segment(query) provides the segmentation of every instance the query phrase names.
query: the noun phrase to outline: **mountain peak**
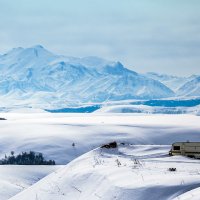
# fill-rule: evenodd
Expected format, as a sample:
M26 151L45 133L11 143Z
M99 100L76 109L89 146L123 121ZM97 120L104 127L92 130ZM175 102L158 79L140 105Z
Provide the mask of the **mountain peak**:
M32 55L30 56L41 57L49 57L54 56L54 54L50 52L41 45L34 45L34 46L27 48L25 48L23 52L23 56Z
M50 52L41 45L35 45L33 46L32 46L28 48L24 49L27 50L31 50L29 49L39 52L48 52L48 53Z
M41 45L35 45L29 48L38 49L46 49Z
M3 55L6 55L20 52L24 50L24 48L20 47L16 47L18 48L14 48L9 51L8 52Z
M2 56L14 57L12 56L16 57L20 58L18 57L24 58L28 56L32 56L33 55L37 57L47 55L45 56L50 56L54 55L42 46L40 45L34 45L34 46L26 48L19 47L15 48L12 49Z
M17 53L31 49L33 49L37 51L41 51L42 50L48 52L48 50L47 50L41 45L35 45L27 48L19 47L17 47L12 49L5 54L8 54L13 53L11 54L16 53Z

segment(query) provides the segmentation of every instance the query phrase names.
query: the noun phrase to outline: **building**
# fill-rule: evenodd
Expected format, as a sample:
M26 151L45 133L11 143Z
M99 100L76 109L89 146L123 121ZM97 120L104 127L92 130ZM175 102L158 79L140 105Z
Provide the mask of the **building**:
M175 142L177 143L173 143L172 146L171 150L169 151L169 155L181 155L190 157L195 158L200 158L200 142Z

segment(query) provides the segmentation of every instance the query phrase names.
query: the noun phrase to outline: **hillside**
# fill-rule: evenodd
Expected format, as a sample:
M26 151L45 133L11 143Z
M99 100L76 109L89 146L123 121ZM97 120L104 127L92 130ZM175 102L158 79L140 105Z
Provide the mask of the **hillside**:
M91 194L91 198L95 195L92 191L96 192L92 184L103 181L102 189L109 190L97 192L98 195L103 195L107 196L107 194L119 196L121 200L124 193L127 195L137 194L140 189L144 189L141 198L144 198L152 188L148 186L162 189L160 195L166 197L166 193L171 196L174 190L168 193L172 180L174 180L174 175L167 180L168 174L167 168L173 164L178 170L176 175L177 179L172 188L181 192L178 195L190 189L197 187L197 185L193 185L199 178L198 169L196 163L191 159L182 160L181 157L177 159L169 158L167 154L170 148L170 144L176 141L198 141L200 125L198 116L190 115L166 115L107 113L77 114L48 113L1 113L7 120L1 120L0 133L0 158L4 158L4 156L10 154L11 149L17 155L18 153L32 150L36 152L42 152L45 156L46 160L53 159L58 164L70 164L65 167L42 180L28 189L28 195L25 189L42 178L44 173L48 174L48 170L44 170L40 167L31 166L31 168L15 168L3 166L0 169L0 185L4 188L0 192L0 199L4 200L24 190L24 193L19 194L19 200L28 199L27 196L35 199L50 200L49 193L49 187L51 187L52 195L53 200L75 196L74 199L81 193L72 187L68 183L82 191L82 187L89 188L84 190L87 194ZM83 154L108 142L114 140L120 143L133 144L129 146L121 146L118 152L100 152L96 150L84 155ZM130 157L136 158L140 160L144 159L145 164L138 176L132 168L134 164ZM98 159L105 160L105 164L92 167ZM146 184L134 190L135 184L134 180L141 181L140 184ZM123 163L123 167L117 167L116 159ZM48 188L43 191L46 198L41 198L41 188ZM126 184L118 191L118 186L124 183ZM179 186L183 178L186 184ZM86 176L88 171L92 173L91 177ZM142 181L141 174L145 176L145 182ZM160 174L166 178L161 181ZM107 171L109 176L100 172ZM39 191L36 196L35 190L35 187ZM77 184L79 179L82 186ZM157 163L155 169L155 161L159 159ZM155 179L159 181L155 186ZM80 196L83 199L89 196ZM72 161L82 155L78 160ZM127 176L132 178L131 180L126 178ZM126 196L125 200L129 200L128 196ZM48 177L54 176L51 180ZM152 196L156 199L158 196Z
M96 149L76 159L69 164L46 177L37 183L10 199L11 200L24 200L28 199L33 200L37 199L48 200L65 200L69 199L78 200L96 200L100 199L105 200L109 200L113 199L120 200L137 200L172 199L190 190L200 186L199 179L199 173L197 169L198 160L195 160L179 156L173 157L168 156L168 152L171 146L147 145L138 145L120 144L117 149ZM176 168L177 172L169 172L170 167Z
M0 199L2 200L6 200L10 198L20 192L29 187L35 183L39 180L43 178L47 175L51 173L61 167L62 166L30 166L4 165L0 165Z
M187 82L193 78L191 77L183 77L175 76L164 74L159 74L154 72L150 72L143 75L145 75L146 76L153 79L158 81L162 83L168 87L175 92L182 86Z
M198 76L193 79L187 82L181 87L179 89L177 92L178 95L181 96L195 96L199 97L200 95L200 76Z

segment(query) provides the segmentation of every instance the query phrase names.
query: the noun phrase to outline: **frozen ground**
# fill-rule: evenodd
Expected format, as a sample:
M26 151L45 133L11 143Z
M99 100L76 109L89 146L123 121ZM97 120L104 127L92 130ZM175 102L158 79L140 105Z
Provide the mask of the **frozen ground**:
M5 165L0 165L0 199L2 200L6 200L37 182L39 180L62 166L56 165L58 166L25 166Z
M97 195L102 194L105 200L112 198L106 194L111 194L116 196L116 198L129 200L129 195L136 195L136 199L143 200L145 196L139 196L142 194L149 196L148 191L162 191L160 194L160 199L173 198L191 189L198 187L199 167L199 161L178 157L166 157L170 147L165 145L169 145L175 141L200 141L200 117L192 115L156 115L104 113L82 114L63 114L41 113L1 113L0 117L6 117L6 121L0 121L0 157L2 158L12 150L16 152L27 151L32 150L37 152L42 152L47 159L54 159L57 164L70 164L48 177L55 177L55 186L53 178L48 182L47 192L51 185L54 192L59 198L48 197L48 193L43 192L46 199L63 199L55 192L57 183L60 187L69 188L62 193L64 193L63 198L68 194L74 196L73 200L78 199L79 191L75 189L70 189L68 183L79 181L83 186L88 188L87 194L96 195L91 193L97 186L91 184L97 182L100 190ZM119 152L103 152L103 158L98 150L93 151L70 163L69 162L81 155L103 144L114 140L130 144L145 145L163 145L161 146L138 146L121 147ZM140 185L144 182L132 183L132 179L135 181L135 176L142 176L132 171L131 158L138 155L138 159L145 159L144 163L147 168L141 167L139 168L146 177L144 183L149 185ZM35 190L40 190L39 186L43 187L43 181L44 179L44 187L49 178L47 177L27 190L32 194L24 199L34 198L44 200L38 197ZM177 167L177 178L167 171L169 166ZM120 162L127 164L128 167L116 167L116 157L120 156ZM93 163L98 161L98 156L101 160L105 160L106 165L98 165L98 167L93 167ZM14 190L7 190L3 197L16 193L17 189L13 186ZM62 173L63 178L59 184L57 173ZM93 168L97 170L89 177L87 171L91 172ZM87 195L79 197L81 199L89 199ZM158 166L158 170L154 173L155 166ZM181 182L182 175L184 175L184 181ZM129 175L133 178L126 180ZM133 189L137 184L139 188ZM16 172L16 176L22 174ZM103 179L102 188L100 183ZM71 174L65 172L70 170ZM161 180L164 175L166 179ZM111 185L110 179L114 181ZM21 195L28 195L25 192ZM30 177L28 172L26 177ZM71 145L75 142L75 146ZM174 191L178 191L176 195ZM183 185L179 187L180 183Z
M161 145L163 146L153 145L120 145L118 149L114 150L96 149L76 159L69 164L46 177L37 183L9 200L33 200L37 199L48 200L97 200L101 199L104 200L132 200L162 200L173 199L189 190L200 187L200 173L199 160L191 159L179 156L175 157L168 157L168 151L171 146ZM174 167L178 170L175 172L169 172L169 167Z

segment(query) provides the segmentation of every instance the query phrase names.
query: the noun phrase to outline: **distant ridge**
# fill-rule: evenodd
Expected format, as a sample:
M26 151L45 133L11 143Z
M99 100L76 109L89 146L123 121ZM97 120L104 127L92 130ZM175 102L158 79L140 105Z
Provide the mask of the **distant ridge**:
M78 105L83 103L111 101L133 99L149 99L173 97L174 96L174 92L162 83L158 81L125 68L120 62L108 61L104 59L96 57L89 57L79 58L56 55L50 52L40 45L37 45L29 48L16 48L1 56L0 57L0 99L2 103L2 106L17 105L22 106L27 105L42 108L63 108L67 105Z

